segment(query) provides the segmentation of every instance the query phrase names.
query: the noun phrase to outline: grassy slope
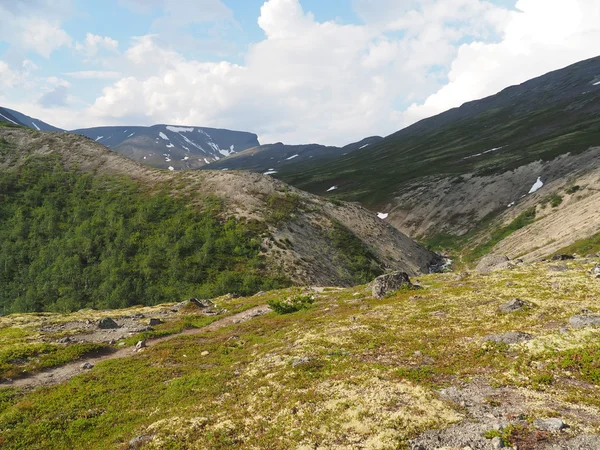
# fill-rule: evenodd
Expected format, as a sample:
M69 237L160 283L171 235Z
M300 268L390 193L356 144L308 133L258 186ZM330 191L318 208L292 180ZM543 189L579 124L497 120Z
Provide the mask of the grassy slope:
M580 260L570 263L567 272L551 272L542 264L484 276L473 275L457 282L454 274L423 276L424 291L403 291L382 300L367 299L362 288L324 292L310 309L287 315L269 315L198 337L179 337L128 359L103 363L63 385L24 393L11 389L0 390L0 440L5 448L123 448L132 437L143 434L155 435L150 448L265 448L275 449L327 447L403 448L407 439L425 429L445 426L464 417L460 406L439 401L435 389L480 377L495 384L522 387L527 396L536 399L526 410L530 418L559 415L572 425L571 431L598 430L599 420L581 421L583 408L600 418L599 330L589 329L561 332L559 328L583 308L598 310L593 299L600 294L600 283L586 274L591 264ZM536 340L513 346L481 344L481 336L516 330L535 334ZM535 304L531 309L508 315L499 314L498 305L516 296ZM262 301L283 294L271 293L263 298L239 299L239 303Z
M600 58L567 68L555 74L508 89L499 94L420 122L389 137L365 151L351 154L327 165L315 166L305 162L283 170L276 176L287 182L310 192L322 194L331 186L336 185L339 189L327 195L346 200L358 201L371 206L386 203L407 183L428 176L459 176L466 173L488 174L505 172L539 159L550 160L567 152L578 153L600 143L600 116L597 105L600 98L600 90L591 86ZM471 156L499 147L503 149L475 157Z

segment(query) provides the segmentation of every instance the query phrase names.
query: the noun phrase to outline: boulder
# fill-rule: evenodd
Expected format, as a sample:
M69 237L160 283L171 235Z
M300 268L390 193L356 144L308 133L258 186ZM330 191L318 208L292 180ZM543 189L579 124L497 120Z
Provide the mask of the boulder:
M119 328L119 326L113 319L106 317L101 319L100 319L98 323L98 327L101 329L114 329Z
M380 299L388 294L396 291L405 286L412 287L408 274L404 272L395 272L389 274L383 275L376 278L372 283L371 288L373 297Z
M600 326L600 316L588 315L577 315L570 318L569 321L570 326L577 329L582 328L596 326Z
M500 306L500 311L504 313L510 313L518 311L523 309L529 306L529 304L521 299L515 298L515 299L509 301L509 302L505 303Z
M501 343L510 345L530 340L534 338L534 336L530 334L522 332L512 332L507 332L509 333L490 335L484 337L484 341L489 342Z
M595 266L592 270L592 274L595 275L600 275L600 265L595 265Z
M146 434L142 434L130 440L128 449L131 450L136 450L141 448L152 441L154 436Z
M91 370L94 366L94 365L88 362L86 362L80 365L80 367L81 369L86 370Z
M158 318L151 318L149 321L148 325L150 326L154 326L159 325L164 323L165 322Z
M140 350L147 347L146 341L142 340L138 342L137 343L135 347L136 350Z
M572 255L562 254L558 255L554 255L552 258L553 261L562 261L573 260L576 258Z
M481 274L486 274L498 270L506 269L512 266L508 257L504 255L488 255L481 259L476 267L475 271Z
M544 431L559 431L567 427L567 426L561 419L557 418L551 418L549 419L545 419L543 420L539 419L534 421L534 426L538 429Z

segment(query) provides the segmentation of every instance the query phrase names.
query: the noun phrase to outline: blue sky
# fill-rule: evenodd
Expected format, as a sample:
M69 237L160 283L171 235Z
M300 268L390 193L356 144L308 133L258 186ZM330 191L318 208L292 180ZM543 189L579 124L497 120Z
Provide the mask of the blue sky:
M317 142L342 145L368 135L389 134L420 119L596 54L600 28L600 12L595 0L328 0L52 0L0 0L0 103L66 129L114 124L145 125L164 122L247 130L258 133L263 142L280 141L292 143Z

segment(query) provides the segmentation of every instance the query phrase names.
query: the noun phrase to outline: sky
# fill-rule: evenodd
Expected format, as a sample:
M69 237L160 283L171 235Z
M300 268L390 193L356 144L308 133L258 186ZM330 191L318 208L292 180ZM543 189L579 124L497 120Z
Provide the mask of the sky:
M415 122L575 62L600 55L600 1L594 0L105 0L0 0L0 104L65 129L110 125L148 125L163 123L232 129L257 133L261 143L281 142L295 144L315 142L330 145L344 145L371 135L388 135Z

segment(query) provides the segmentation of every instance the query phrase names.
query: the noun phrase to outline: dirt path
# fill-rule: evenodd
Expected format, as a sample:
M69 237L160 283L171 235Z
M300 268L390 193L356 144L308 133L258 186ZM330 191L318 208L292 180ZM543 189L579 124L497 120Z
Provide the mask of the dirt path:
M108 360L130 357L136 354L135 348L128 347L95 357L82 359L62 366L51 368L42 372L35 373L23 378L16 379L9 382L4 382L0 383L0 387L7 387L30 388L41 386L49 386L59 384L67 381L74 376L86 371L81 366L86 362L95 365L100 362ZM201 328L187 329L180 333L164 337L145 341L148 348L161 343L181 336L194 335L217 330L238 323L242 323L272 311L268 306L262 305L247 310L240 313L225 317Z

